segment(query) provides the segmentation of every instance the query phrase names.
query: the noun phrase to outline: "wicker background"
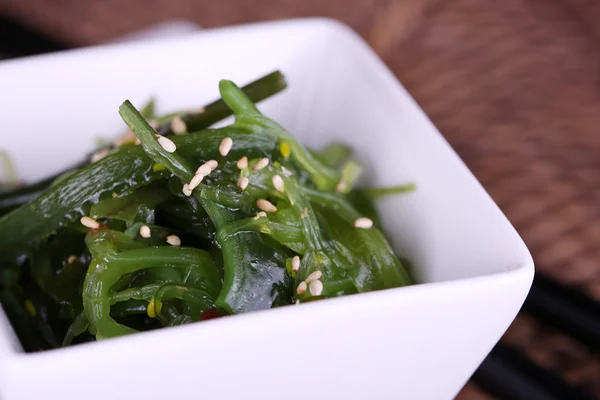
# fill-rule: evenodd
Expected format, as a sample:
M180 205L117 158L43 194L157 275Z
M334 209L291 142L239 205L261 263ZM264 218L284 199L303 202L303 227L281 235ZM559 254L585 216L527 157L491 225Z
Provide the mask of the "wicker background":
M100 42L167 19L191 19L205 28L260 20L319 15L337 18L352 26L376 49L474 172L522 235L532 252L538 269L600 299L600 133L600 1L588 0L330 0L272 0L259 2L251 0L111 0L95 1L73 0L0 0L0 11L71 45L86 45ZM535 362L556 371L568 381L600 396L600 357L592 355L578 344L521 315L502 340L524 350ZM491 398L469 383L459 399L487 399Z

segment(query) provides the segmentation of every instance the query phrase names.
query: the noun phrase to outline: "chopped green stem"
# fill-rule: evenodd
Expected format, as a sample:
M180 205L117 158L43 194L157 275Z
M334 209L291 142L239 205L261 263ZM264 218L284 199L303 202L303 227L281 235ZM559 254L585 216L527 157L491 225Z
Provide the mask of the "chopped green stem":
M330 207L334 210L345 220L350 223L353 223L354 221L363 216L358 211L339 194L322 192L309 188L304 188L304 190L311 202L326 207Z
M152 98L148 100L148 101L142 108L140 112L144 117L145 118L149 120L154 119L156 115L155 110L155 100L156 99Z
M219 235L220 241L225 241L232 236L245 231L258 232L271 236L275 240L295 252L301 254L305 253L304 238L304 232L299 228L270 221L264 216L259 218L252 218L235 221L229 223L220 230Z
M413 182L408 184L388 187L378 187L360 188L356 190L361 191L363 195L370 200L376 200L382 197L399 194L410 193L416 190L416 186Z
M71 344L74 338L86 332L89 325L88 321L84 312L81 312L75 319L71 325L69 326L64 338L61 346L63 347L67 346Z
M109 296L111 305L120 302L131 300L142 300L149 301L154 295L158 288L164 284L162 283L152 283L154 284L149 284L142 287L135 287L123 290L119 292L114 293Z
M342 167L342 181L343 185L338 191L342 193L347 193L351 191L355 186L363 171L363 166L355 160L348 160Z
M352 149L344 143L333 142L322 150L317 153L317 155L321 160L324 163L333 168L340 168L347 159L352 153Z
M304 194L302 189L295 179L283 176L282 178L285 186L285 192L289 200L291 207L295 210L296 214L300 219L300 225L309 249L317 251L321 251L326 247L324 244L325 240L322 235L319 229L319 225L315 214L310 203Z
M222 99L219 99L205 106L201 112L194 112L181 115L182 119L186 123L188 131L193 132L207 128L217 122L231 115L232 111ZM284 77L280 71L275 71L257 80L250 83L242 88L243 92L254 102L259 102L281 91L287 87L287 84ZM168 123L159 128L160 134L168 134L172 133L170 126Z

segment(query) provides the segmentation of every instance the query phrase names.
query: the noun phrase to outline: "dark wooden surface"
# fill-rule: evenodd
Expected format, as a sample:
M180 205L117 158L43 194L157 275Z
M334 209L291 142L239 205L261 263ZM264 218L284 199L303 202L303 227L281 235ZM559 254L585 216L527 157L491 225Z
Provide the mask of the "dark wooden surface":
M169 19L191 19L206 28L261 20L320 15L340 19L354 28L374 47L431 118L484 185L525 239L536 261L537 269L600 300L600 115L600 2L589 0L398 0L267 1L233 0L112 0L94 1L72 0L0 0L0 13L10 16L70 45L84 45L102 42L128 32ZM559 373L565 380L600 397L600 359L575 342L525 316L519 316L502 340L523 350L537 363ZM458 397L462 399L487 399L491 398L473 385L468 385Z

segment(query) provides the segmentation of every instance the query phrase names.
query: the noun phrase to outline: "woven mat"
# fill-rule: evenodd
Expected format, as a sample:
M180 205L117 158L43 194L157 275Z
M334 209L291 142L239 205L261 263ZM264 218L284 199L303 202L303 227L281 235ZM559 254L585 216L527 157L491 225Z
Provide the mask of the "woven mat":
M473 171L525 239L536 261L537 269L600 300L600 138L596 132L600 123L600 23L600 2L592 0L407 0L267 1L237 0L137 0L124 2L120 0L87 1L79 0L0 0L0 11L74 46L97 43L167 19L180 18L191 19L207 27L271 19L319 15L338 18L358 30L380 54ZM585 348L525 316L519 316L502 340L522 349L536 362L559 373L567 381L600 396L600 357L590 355ZM470 383L460 395L459 399L490 399L486 394Z

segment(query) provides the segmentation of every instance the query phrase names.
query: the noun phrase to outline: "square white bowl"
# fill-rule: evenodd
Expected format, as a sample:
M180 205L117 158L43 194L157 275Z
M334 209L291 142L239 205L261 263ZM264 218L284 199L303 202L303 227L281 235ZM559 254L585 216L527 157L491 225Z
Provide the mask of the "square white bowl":
M242 84L278 68L288 77L289 89L259 105L266 114L279 121L305 143L316 148L335 138L351 143L368 168L370 184L383 185L416 182L419 189L413 194L388 198L378 205L388 235L398 253L412 260L419 285L258 312L40 353L24 354L0 309L0 399L132 399L198 399L304 399L308 397L359 399L450 399L456 394L513 320L530 288L534 267L528 250L512 226L403 87L356 33L336 22L322 18L259 24L206 31L168 40L96 47L0 63L0 113L3 123L0 147L15 157L21 175L33 180L66 167L92 148L97 137L108 137L124 128L116 109L125 98L138 105L154 94L162 111L199 105L218 97L217 80L227 78Z

